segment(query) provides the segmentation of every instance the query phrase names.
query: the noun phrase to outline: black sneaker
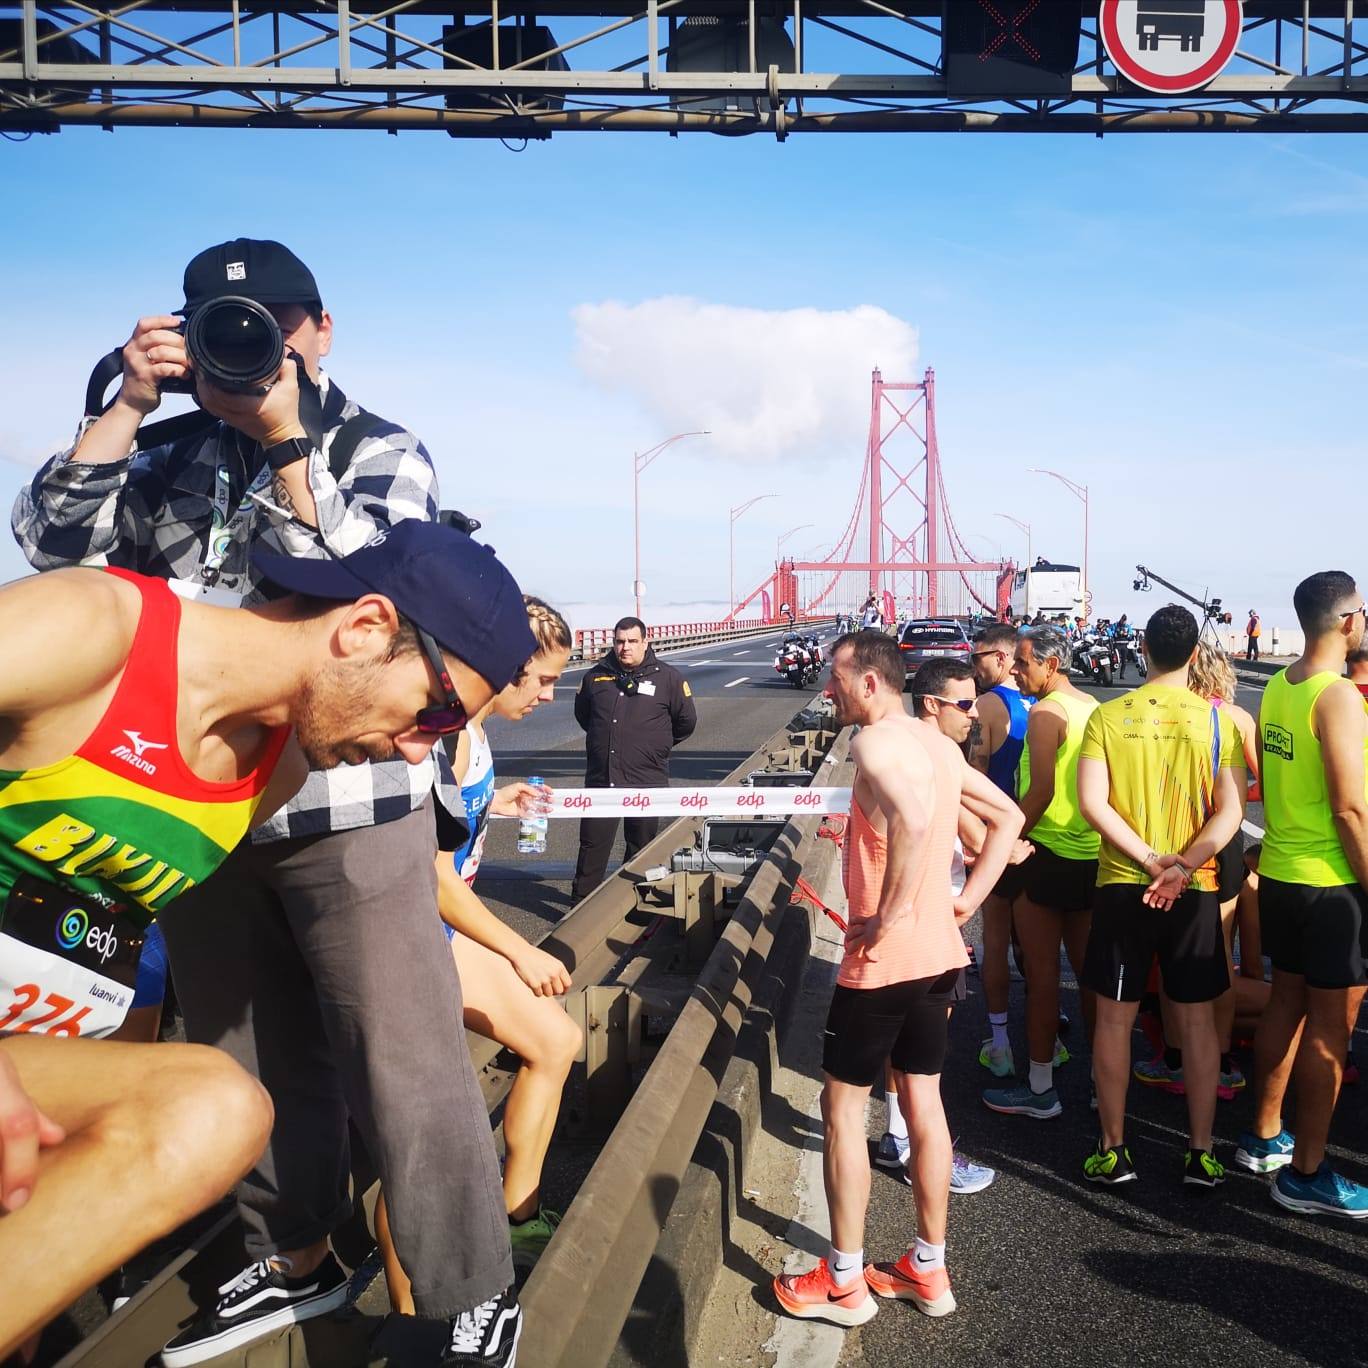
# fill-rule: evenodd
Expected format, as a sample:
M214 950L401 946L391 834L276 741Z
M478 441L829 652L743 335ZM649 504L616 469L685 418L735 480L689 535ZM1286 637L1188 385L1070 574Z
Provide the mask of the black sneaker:
M450 1341L445 1354L440 1361L443 1365L478 1365L482 1368L514 1368L522 1324L522 1311L516 1299L515 1289L510 1287L488 1301L452 1320Z
M288 1277L266 1259L248 1266L241 1274L219 1288L219 1302L164 1347L161 1358L164 1368L182 1368L209 1360L267 1335L276 1330L332 1311L345 1304L349 1279L333 1255L329 1252L316 1270L305 1277Z
M1137 1180L1138 1176L1127 1147L1123 1144L1104 1149L1099 1141L1096 1151L1084 1160L1084 1176L1088 1181L1108 1185L1118 1185Z
M1224 1166L1209 1152L1202 1150L1188 1150L1185 1155L1183 1184L1209 1188L1214 1188L1225 1181L1226 1174Z

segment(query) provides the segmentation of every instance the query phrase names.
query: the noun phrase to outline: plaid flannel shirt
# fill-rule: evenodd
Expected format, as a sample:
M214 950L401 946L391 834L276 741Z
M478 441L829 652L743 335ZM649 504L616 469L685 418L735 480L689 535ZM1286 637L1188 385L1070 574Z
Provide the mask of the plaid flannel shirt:
M209 550L222 556L216 583L252 602L265 598L249 560L256 542L293 555L322 557L314 535L292 524L267 498L246 493L264 463L258 446L221 422L190 437L104 464L81 464L70 459L90 420L85 421L71 447L53 456L15 499L12 530L28 561L40 571L76 565L111 565L162 578L202 582ZM326 451L344 421L361 410L324 377L321 389L328 398L322 448L309 456L309 480L321 535L336 554L347 554L368 542L377 531L407 518L435 519L439 507L436 473L423 443L407 431L362 439L340 480L330 472ZM296 798L252 834L257 843L379 825L405 816L424 802L436 779L439 799L450 813L463 814L459 790L440 746L437 757L412 766L402 759L311 772ZM229 517L221 528L215 525L215 481L227 481Z

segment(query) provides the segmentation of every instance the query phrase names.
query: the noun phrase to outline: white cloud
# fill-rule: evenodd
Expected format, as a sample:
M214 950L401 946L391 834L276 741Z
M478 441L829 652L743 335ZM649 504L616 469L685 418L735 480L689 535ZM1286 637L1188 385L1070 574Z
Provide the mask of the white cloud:
M657 423L663 435L686 429L709 429L712 437L693 451L732 461L763 464L790 457L818 464L860 446L868 426L870 372L878 366L888 380L913 380L919 340L915 327L874 305L827 311L811 308L768 310L707 303L691 298L666 296L631 305L615 302L582 305L572 312L577 334L576 360L581 370L601 387L630 395Z

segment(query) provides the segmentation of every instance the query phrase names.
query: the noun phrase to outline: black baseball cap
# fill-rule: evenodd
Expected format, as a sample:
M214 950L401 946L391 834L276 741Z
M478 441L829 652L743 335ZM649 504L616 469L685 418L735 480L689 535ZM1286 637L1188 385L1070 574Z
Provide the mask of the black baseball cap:
M280 243L270 240L235 239L202 251L191 260L184 273L185 312L189 312L214 299L226 296L246 297L262 304L296 304L321 308L321 297L312 272L294 253Z
M418 519L406 519L379 533L369 544L344 557L304 558L260 550L253 552L253 564L262 576L285 591L348 602L376 592L391 600L398 612L429 633L442 648L474 669L496 692L504 688L539 649L518 584L490 549L454 528Z

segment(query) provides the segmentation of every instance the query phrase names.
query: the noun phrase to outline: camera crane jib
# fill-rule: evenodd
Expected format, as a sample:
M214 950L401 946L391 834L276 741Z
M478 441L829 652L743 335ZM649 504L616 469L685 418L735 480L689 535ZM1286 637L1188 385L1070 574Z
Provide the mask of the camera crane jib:
M1138 592L1147 591L1152 588L1151 581L1157 582L1183 599L1202 610L1203 618L1201 630L1204 636L1209 633L1214 645L1221 646L1216 630L1217 625L1228 625L1232 623L1232 614L1223 608L1221 597L1200 598L1184 590L1143 565L1136 565L1137 577L1133 582L1133 589Z

